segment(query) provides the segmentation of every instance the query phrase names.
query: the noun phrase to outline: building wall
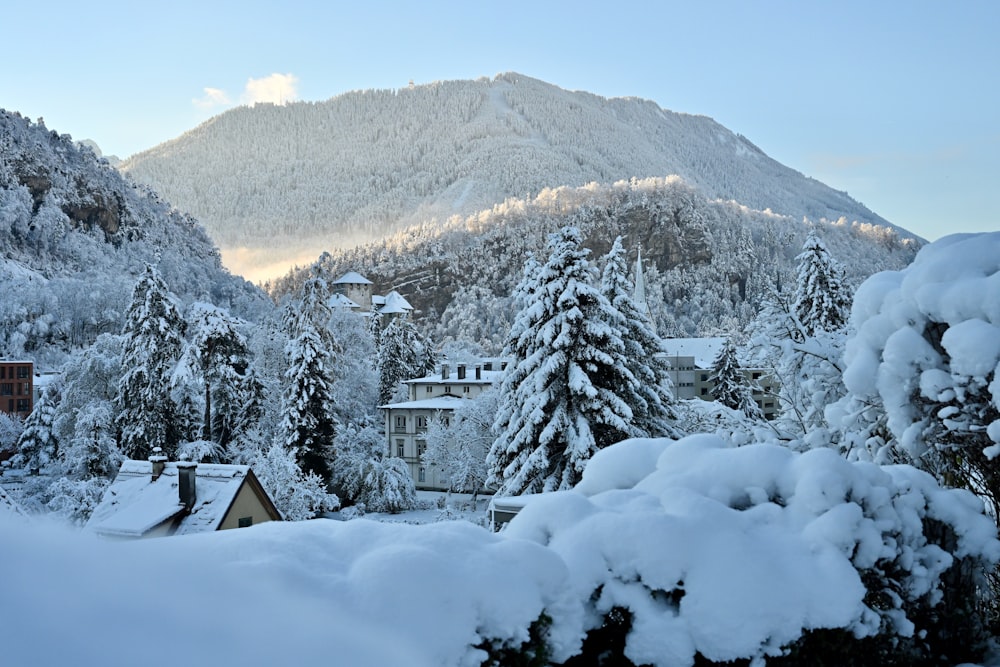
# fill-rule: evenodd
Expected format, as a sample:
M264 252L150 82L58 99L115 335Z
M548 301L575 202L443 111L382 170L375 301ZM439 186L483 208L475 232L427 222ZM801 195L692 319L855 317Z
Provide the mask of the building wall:
M407 465L416 487L423 490L448 490L449 483L434 466L425 466L419 459L426 449L426 435L427 427L431 420L439 417L449 421L454 410L446 409L439 410L402 408L386 408L386 432L388 436L389 455L401 458Z
M34 391L33 384L34 380L33 365L32 361L0 361L0 411L10 414L15 414L24 420L31 412L34 405Z
M241 486L231 506L219 526L219 530L231 529L240 527L240 519L250 518L252 526L273 520L264 505L246 480Z
M670 360L671 364L670 376L673 383L676 399L698 398L708 401L713 401L714 384L710 379L713 369L697 368L694 356L671 356ZM777 381L768 369L742 369L748 383L759 386L761 390L753 392L753 398L767 420L775 419L778 412L777 389Z

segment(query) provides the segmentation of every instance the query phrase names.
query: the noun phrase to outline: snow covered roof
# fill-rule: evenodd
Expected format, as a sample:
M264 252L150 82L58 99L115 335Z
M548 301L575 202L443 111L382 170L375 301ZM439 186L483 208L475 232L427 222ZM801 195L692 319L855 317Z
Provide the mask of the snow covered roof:
M394 290L383 297L378 295L372 297L373 303L380 306L379 312L383 314L399 314L406 313L413 310L413 306L400 294Z
M480 379L476 379L474 366L467 366L465 378L459 378L454 367L450 369L448 378L443 378L440 372L419 378L402 381L407 384L483 384L490 385L499 383L505 371L492 371L480 370Z
M0 486L0 512L22 515L23 511L17 503L10 496L3 486Z
M697 368L707 369L712 367L727 339L723 337L704 337L702 338L672 338L664 339L664 346L670 357L693 357Z
M373 284L373 282L356 272L351 271L346 273L334 282L333 285L344 284Z
M152 462L146 461L126 460L87 523L87 529L102 535L121 537L140 537L170 522L165 534L184 534L213 531L218 529L245 481L252 473L248 465L198 464L196 468L195 489L195 501L189 512L180 501L178 467L176 462L165 462L163 472L156 480L152 480Z
M377 406L381 409L417 409L440 410L454 410L460 403L466 399L455 396L447 395L443 396Z
M328 305L332 308L351 309L361 309L361 306L341 293L334 293L328 301Z

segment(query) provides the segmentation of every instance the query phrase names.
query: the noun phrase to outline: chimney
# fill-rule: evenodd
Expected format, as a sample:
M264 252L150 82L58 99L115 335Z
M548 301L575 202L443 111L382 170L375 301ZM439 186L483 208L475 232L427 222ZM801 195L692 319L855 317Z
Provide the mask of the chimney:
M441 380L445 380L449 379L450 369L448 364L442 362L441 367Z
M481 380L482 378L482 365L480 364L476 364L475 367L475 379L477 380Z
M456 369L457 367L457 379L462 380L466 378L466 364L457 364Z
M196 501L196 475L197 463L186 461L179 461L176 465L178 471L179 489L179 502L184 505L186 509L191 509Z
M151 480L155 481L160 477L163 472L167 458L162 452L162 448L156 446L149 458L152 468Z

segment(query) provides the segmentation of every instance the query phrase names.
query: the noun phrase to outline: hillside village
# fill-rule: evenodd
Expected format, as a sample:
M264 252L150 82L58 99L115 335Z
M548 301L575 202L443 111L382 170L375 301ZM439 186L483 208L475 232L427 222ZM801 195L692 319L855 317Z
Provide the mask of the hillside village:
M239 657L306 664L336 638L350 664L519 665L987 665L997 650L1000 489L1000 233L958 234L927 244L891 228L843 220L803 220L713 199L676 176L541 191L436 227L417 225L392 239L325 253L261 289L227 273L204 228L67 137L18 115L2 112L0 180L0 523L3 571L29 574L4 580L0 608L16 630L10 650L26 663L59 664L56 649L41 640L40 621L77 629L82 664L98 661L108 640L150 623L178 635L217 627ZM40 577L65 596L103 611L86 615L36 596ZM283 609L275 639L257 625L267 609ZM405 618L392 642L372 641L395 616ZM204 640L206 655L221 656L220 642Z

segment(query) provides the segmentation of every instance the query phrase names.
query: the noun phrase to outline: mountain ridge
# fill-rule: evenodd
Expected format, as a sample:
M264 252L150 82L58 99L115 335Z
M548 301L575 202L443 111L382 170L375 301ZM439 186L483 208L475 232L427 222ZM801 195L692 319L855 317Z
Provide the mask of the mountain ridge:
M392 90L350 91L323 101L234 108L165 143L127 159L120 168L200 219L227 256L241 248L258 266L280 253L297 262L326 250L371 241L413 225L471 215L512 198L529 198L544 189L677 174L710 197L797 218L857 221L889 227L893 225L848 196L775 161L744 136L732 132L707 116L667 111L654 102L635 97L606 98L587 92L569 90L513 72L472 80L444 81Z

